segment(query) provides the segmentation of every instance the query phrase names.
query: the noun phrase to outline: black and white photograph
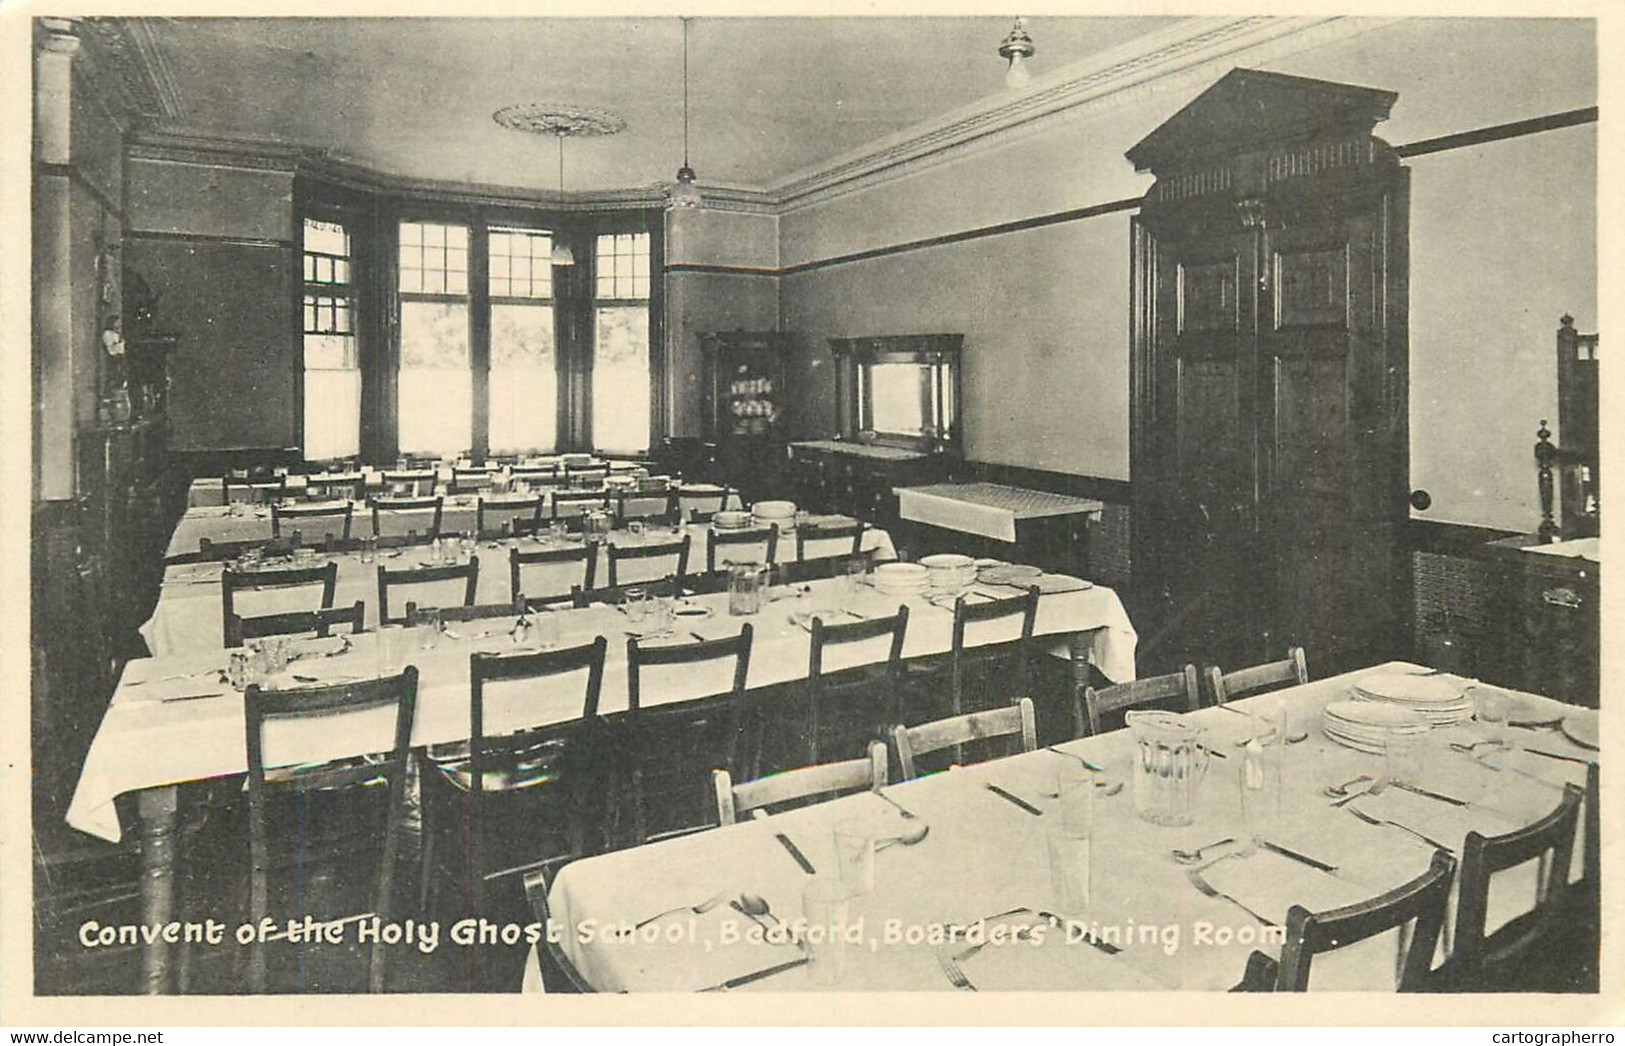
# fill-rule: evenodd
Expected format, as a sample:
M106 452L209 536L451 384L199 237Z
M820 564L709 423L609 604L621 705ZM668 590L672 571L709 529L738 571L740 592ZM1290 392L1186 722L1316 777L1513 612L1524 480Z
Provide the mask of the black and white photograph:
M1603 971L1605 846L1602 716L1599 70L1611 26L1595 12L1305 13L880 8L372 7L343 3L275 18L246 6L83 14L9 12L29 134L9 230L8 397L8 498L12 631L8 977L30 1004L84 1022L150 995L218 1022L400 1022L334 997L388 995L425 1023L573 1022L585 995L614 995L638 1021L850 1023L887 998L891 1021L1089 1021L1091 1008L1154 992L1118 1021L1201 1021L1206 998L1231 1023L1266 1021L1280 993L1323 993L1323 1023L1375 1022L1407 992L1442 996L1407 1022L1618 1024Z

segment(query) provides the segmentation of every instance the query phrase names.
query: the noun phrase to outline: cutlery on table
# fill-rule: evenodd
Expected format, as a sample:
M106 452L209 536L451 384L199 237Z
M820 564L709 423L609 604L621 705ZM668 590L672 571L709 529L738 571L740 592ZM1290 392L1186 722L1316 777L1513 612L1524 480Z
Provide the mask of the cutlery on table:
M1045 750L1061 756L1075 760L1087 769L1095 773L1105 773L1104 769L1098 766L1082 756L1061 750L1058 746L1050 745Z
M1373 780L1372 775L1362 773L1339 785L1328 785L1324 790L1325 795L1332 798L1341 798L1350 797L1353 786L1361 782ZM1363 794L1363 791L1352 794Z
M816 869L805 855L787 835L782 832L777 832L774 836L807 875L816 875Z
M196 700L200 699L221 697L225 696L223 692L208 692L204 693L200 693L181 695L158 697L158 703L170 703Z
M1466 743L1453 741L1448 743L1451 749L1469 755L1474 755L1479 747L1491 746L1497 749L1503 749L1509 747L1505 742L1491 739L1484 739Z
M1435 848L1454 853L1455 849L1436 840L1409 826L1396 821L1375 817L1353 806L1345 806L1344 809L1360 820L1375 826L1388 826L1397 828Z
M929 833L930 825L916 818L905 831L897 835L877 841L875 848L877 853L892 846L913 846L923 841Z
M905 820L915 820L918 816L891 797L882 791L876 791L874 794L894 808Z
M1088 932L1083 937L1084 942L1109 955L1115 955L1121 953L1121 948L1102 939L1092 932ZM1067 919L1055 913L1047 911L1039 911L1035 913L1059 929L1065 930L1068 923Z
M697 904L690 906L679 906L660 912L637 923L630 930L621 935L627 935L668 916L684 912L689 912L696 915L705 914L729 899L729 893L724 890Z
M1174 848L1170 851L1171 855L1176 862L1183 864L1196 864L1202 861L1206 852L1237 841L1231 837L1227 837L1191 850Z
M1522 751L1550 759L1578 764L1584 766L1589 766L1590 760L1575 756L1565 755L1543 750L1524 747Z
M731 907L750 918L770 933L775 927L783 928L783 923L771 909L766 899L758 895L747 893L741 893L738 898L730 903ZM772 919L772 927L761 920ZM792 939L782 943L800 944Z
M1265 839L1260 839L1257 846L1307 866L1329 873L1334 873L1338 870L1338 866L1326 863Z
M1394 787L1421 796L1454 806L1463 807L1470 805L1468 801L1427 789L1407 782L1392 781L1387 783Z
M1212 886L1201 874L1204 868L1192 868L1187 874L1188 879L1198 891L1206 896L1227 901L1245 912L1263 925L1272 927L1278 924L1256 912L1236 899Z
M991 782L985 782L984 787L988 790L1020 808L1035 816L1042 816L1042 810L1031 803Z
M701 992L709 992L726 991L746 985L807 964L811 960L806 956L798 958L760 970L730 978L708 988L700 989Z
M954 987L963 991L976 991L975 986L971 983L957 963L951 956L939 950L936 954L939 963L945 975Z

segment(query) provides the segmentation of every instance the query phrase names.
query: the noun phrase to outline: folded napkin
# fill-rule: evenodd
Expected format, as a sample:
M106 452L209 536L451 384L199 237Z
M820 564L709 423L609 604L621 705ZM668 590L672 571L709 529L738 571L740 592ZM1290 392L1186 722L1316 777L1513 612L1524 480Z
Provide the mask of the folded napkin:
M1221 858L1197 873L1213 888L1257 915L1284 927L1288 909L1296 904L1315 912L1342 907L1368 898L1372 891L1269 850L1261 848L1248 855L1238 854Z

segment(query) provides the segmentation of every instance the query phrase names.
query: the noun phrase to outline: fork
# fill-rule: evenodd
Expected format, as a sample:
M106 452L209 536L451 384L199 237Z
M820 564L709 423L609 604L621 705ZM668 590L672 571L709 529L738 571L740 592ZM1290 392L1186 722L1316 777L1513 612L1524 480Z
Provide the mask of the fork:
M936 957L945 975L953 986L962 991L976 991L975 986L971 983L955 960L944 952L938 951Z
M1254 911L1234 898L1214 887L1202 877L1201 872L1212 864L1192 869L1187 874L1188 879L1198 891L1206 896L1227 901L1248 914L1264 926L1273 926L1277 924Z

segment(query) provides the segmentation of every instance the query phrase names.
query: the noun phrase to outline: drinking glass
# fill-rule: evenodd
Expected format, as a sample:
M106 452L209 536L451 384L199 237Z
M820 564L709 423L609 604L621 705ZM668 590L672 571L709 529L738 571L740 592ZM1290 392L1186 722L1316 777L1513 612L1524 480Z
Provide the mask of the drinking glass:
M798 509L794 514L794 525L798 530L806 528L810 524L811 514L808 510L802 509Z
M847 921L850 894L845 884L838 877L824 875L811 878L802 892L803 914L807 927L804 942L808 959L807 970L813 984L822 987L830 987L839 983L844 969L845 946L841 936Z
M566 540L568 531L567 524L562 520L554 520L549 523L548 532L549 538L556 543L562 543Z
M472 532L463 532L459 539L459 555L457 561L465 563L475 556L477 549L477 542L475 536Z
M1475 691L1475 707L1474 716L1480 727L1485 740L1491 741L1500 746L1506 746L1506 731L1508 715L1508 702L1504 694L1494 691L1484 689Z
M373 563L376 559L376 537L372 535L364 535L361 539L359 554L360 562L364 564Z
M626 612L629 622L636 628L646 620L649 610L649 591L642 586L630 586L625 590L624 597Z
M1239 776L1243 822L1249 845L1256 846L1279 831L1282 794L1282 757L1283 735L1278 730L1267 743L1264 734L1259 732L1243 746L1241 772Z
M641 519L632 519L627 522L627 532L634 538L641 539L645 536L646 526L645 521Z
M1098 782L1095 772L1080 764L1062 767L1057 776L1058 813L1064 823L1082 828L1086 831L1091 830L1093 825L1095 792Z
M254 671L252 653L246 650L234 650L230 654L227 670L227 679L234 690L242 691L259 680Z
M558 614L548 611L542 611L531 617L532 625L532 641L538 650L551 650L559 644L560 620Z
M1419 776L1422 746L1422 733L1391 728L1386 731L1384 751L1384 784L1416 784Z
M675 618L673 607L670 601L659 597L648 600L648 609L646 619L645 634L653 638L667 637L673 634Z
M873 892L875 885L875 856L876 834L873 822L858 816L845 816L836 821L834 827L834 841L840 880L847 889L849 896L860 896Z
M1251 701L1248 711L1252 722L1252 736L1265 746L1283 744L1287 731L1287 715L1282 703L1263 700Z
M437 607L421 607L416 609L413 622L417 635L419 649L427 651L435 649L438 645L442 626L440 611Z
M1076 917L1085 913L1091 903L1091 879L1092 861L1091 828L1062 817L1046 817L1045 832L1055 910L1062 916Z
M855 556L842 561L836 609L846 611L853 610L859 594L861 580L867 574L868 562L866 558Z
M407 628L399 623L380 624L377 633L377 650L379 673L386 676L396 674L403 670L407 645Z

